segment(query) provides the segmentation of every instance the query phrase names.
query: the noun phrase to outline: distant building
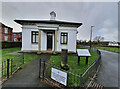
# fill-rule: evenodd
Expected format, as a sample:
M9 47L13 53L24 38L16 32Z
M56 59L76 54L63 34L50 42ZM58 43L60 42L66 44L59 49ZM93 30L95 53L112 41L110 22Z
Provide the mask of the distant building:
M109 42L108 46L118 46L118 43L114 41L115 42Z
M12 32L13 28L7 26L2 23L0 23L0 40L7 41L12 41Z
M13 41L22 41L22 32L13 32L13 36L12 34Z

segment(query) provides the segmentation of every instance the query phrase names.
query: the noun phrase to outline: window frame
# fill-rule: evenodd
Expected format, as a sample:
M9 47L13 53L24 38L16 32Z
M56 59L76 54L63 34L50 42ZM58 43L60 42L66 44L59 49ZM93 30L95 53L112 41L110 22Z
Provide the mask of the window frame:
M62 44L68 44L68 33L66 32L61 32L61 38L60 36L61 41L60 39L61 43ZM65 36L66 38L66 42L64 42L65 40ZM63 40L62 38L63 36Z
M38 44L38 42L36 42L36 37L38 35L38 38L39 38L39 34L38 31L31 31L31 43L35 43ZM35 42L33 42L33 35L35 35ZM33 33L35 33L33 34Z
M8 41L8 36L4 36L4 41Z
M4 33L7 34L8 34L8 28L6 26L4 29ZM6 32L6 30L7 30L7 31Z
M16 38L16 34L13 34L14 38Z

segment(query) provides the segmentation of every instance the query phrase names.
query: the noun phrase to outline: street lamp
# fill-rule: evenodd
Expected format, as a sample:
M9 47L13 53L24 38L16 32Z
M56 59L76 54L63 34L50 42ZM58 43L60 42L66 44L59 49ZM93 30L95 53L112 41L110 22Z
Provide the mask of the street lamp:
M91 39L92 41L92 28L95 26L91 26L91 30L90 39L90 50L92 46Z

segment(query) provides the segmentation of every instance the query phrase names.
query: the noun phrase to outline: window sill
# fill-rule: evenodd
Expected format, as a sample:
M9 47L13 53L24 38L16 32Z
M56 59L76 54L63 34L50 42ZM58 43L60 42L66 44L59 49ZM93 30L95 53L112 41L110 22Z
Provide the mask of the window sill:
M37 43L31 43L34 44L39 44Z
M68 45L66 44L60 44L63 45Z

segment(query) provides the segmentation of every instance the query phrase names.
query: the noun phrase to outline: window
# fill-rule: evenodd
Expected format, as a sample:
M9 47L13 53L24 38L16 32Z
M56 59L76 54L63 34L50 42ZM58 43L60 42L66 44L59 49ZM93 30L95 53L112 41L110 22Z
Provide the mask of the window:
M16 38L16 34L14 34L14 38Z
M16 41L16 38L14 38L14 41Z
M8 40L8 36L4 36L4 40L7 41Z
M19 39L20 38L20 34L18 34Z
M32 37L31 40L32 38L32 43L38 43L38 31L32 31Z
M68 38L68 33L63 33L62 31L61 36L61 44L67 44Z
M5 34L9 33L8 32L8 28L5 28L4 31Z

